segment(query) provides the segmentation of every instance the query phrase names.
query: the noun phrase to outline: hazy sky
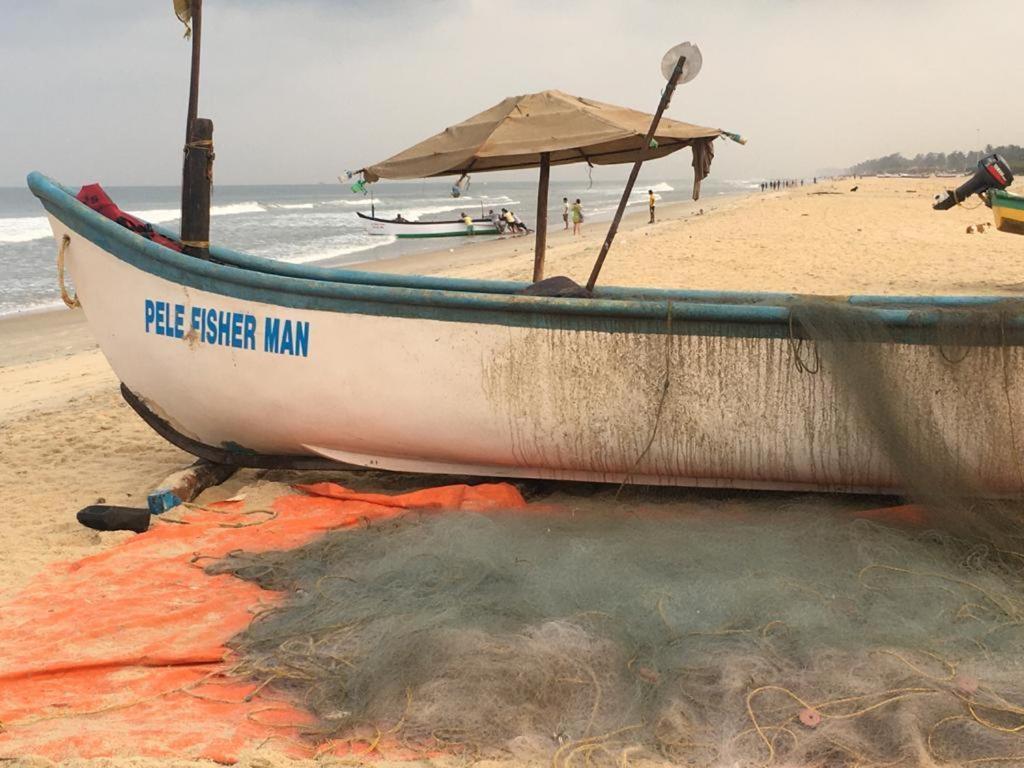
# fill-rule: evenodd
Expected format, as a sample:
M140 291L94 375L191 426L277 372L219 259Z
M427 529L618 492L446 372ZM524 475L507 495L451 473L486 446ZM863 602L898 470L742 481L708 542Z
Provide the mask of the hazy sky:
M712 172L718 179L805 175L888 153L970 149L981 143L1024 143L1024 55L1021 51L1024 3L979 4L973 0L805 0L523 1L205 0L203 79L199 114L215 121L217 183L329 182L342 170L378 161L510 95L552 88L653 112L663 83L658 66L665 49L686 39L700 44L705 65L698 79L678 90L668 116L743 133L751 142L745 147L721 143ZM39 169L70 184L97 180L107 184L175 184L179 179L190 48L167 0L0 0L0 185L21 185L28 170ZM687 175L689 152L659 161L666 178Z

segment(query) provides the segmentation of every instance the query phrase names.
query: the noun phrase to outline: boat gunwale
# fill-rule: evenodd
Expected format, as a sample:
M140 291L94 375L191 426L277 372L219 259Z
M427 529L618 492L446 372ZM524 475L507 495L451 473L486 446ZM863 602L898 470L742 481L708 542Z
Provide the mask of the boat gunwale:
M1024 210L1024 196L1011 193L1005 190L991 190L989 201L991 207L997 207L1014 210Z
M79 201L70 191L37 171L28 176L28 186L47 210L72 230L134 267L168 280L215 293L273 305L346 312L513 325L558 326L563 318L572 323L598 321L591 330L686 334L694 332L687 323L710 323L719 327L700 330L701 335L802 336L799 328L793 328L791 304L807 297L796 294L714 291L685 291L661 289L603 288L591 299L515 295L529 283L421 276L406 276L290 264L212 246L210 252L215 261L206 261L162 246L117 224ZM1018 297L990 296L881 296L812 297L835 301L861 309L887 327L920 329L937 328L946 310L967 310L1020 301ZM1024 328L1024 316L1016 313L1007 324L1016 331ZM641 321L642 329L631 323L616 328L616 321ZM417 309L392 313L388 308ZM726 326L736 326L731 333L722 334Z

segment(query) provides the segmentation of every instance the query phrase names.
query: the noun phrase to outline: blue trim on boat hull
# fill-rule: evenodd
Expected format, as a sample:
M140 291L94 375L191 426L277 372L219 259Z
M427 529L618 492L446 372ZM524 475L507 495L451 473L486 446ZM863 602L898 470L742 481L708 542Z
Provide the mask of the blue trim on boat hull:
M160 246L112 222L76 200L69 191L39 173L32 173L27 180L31 189L50 213L76 232L119 259L143 271L178 284L221 295L284 307L357 314L551 329L617 333L659 333L756 338L782 338L801 335L799 325L792 325L789 305L800 297L776 293L711 292L616 288L602 288L594 299L568 299L515 295L527 284L492 281L471 281L448 278L388 275L287 264L211 247L211 263ZM1019 301L993 297L904 297L862 296L839 300L859 309L884 326L891 340L909 343L937 344L951 319L977 308L1012 305L1014 311L997 340L983 339L977 343L1024 344L1024 322Z

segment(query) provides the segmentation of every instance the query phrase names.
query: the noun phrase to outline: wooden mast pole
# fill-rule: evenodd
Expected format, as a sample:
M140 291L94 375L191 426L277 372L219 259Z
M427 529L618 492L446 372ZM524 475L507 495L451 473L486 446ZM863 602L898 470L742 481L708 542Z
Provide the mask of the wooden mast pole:
M535 243L535 254L533 276L533 282L538 282L543 279L547 232L548 228L548 196L550 172L550 152L542 152L540 156L540 170L537 203Z
M686 60L685 56L679 58L661 98L660 102L644 141L640 155L634 163L614 217L611 224L586 286L588 291L593 291L602 267L616 234L627 204L641 167L651 148L651 144L664 111L668 106L684 67Z
M202 0L190 0L191 24L191 71L184 153L181 207L181 240L186 253L205 259L209 259L210 213L211 199L213 152L213 124L210 120L197 117L199 92L202 21Z
M190 0L191 26L191 74L186 129L186 145L191 139L193 121L197 118L200 69L202 14L202 0Z

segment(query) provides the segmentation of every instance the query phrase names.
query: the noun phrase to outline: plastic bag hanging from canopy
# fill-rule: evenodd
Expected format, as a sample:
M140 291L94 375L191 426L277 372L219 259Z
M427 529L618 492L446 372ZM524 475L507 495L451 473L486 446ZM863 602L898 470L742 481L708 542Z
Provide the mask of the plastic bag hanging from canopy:
M458 198L468 190L470 185L470 178L467 173L462 175L451 188L451 196L454 198Z
M191 38L191 28L190 24L192 17L191 0L173 0L174 11L176 16L185 26L185 38Z

